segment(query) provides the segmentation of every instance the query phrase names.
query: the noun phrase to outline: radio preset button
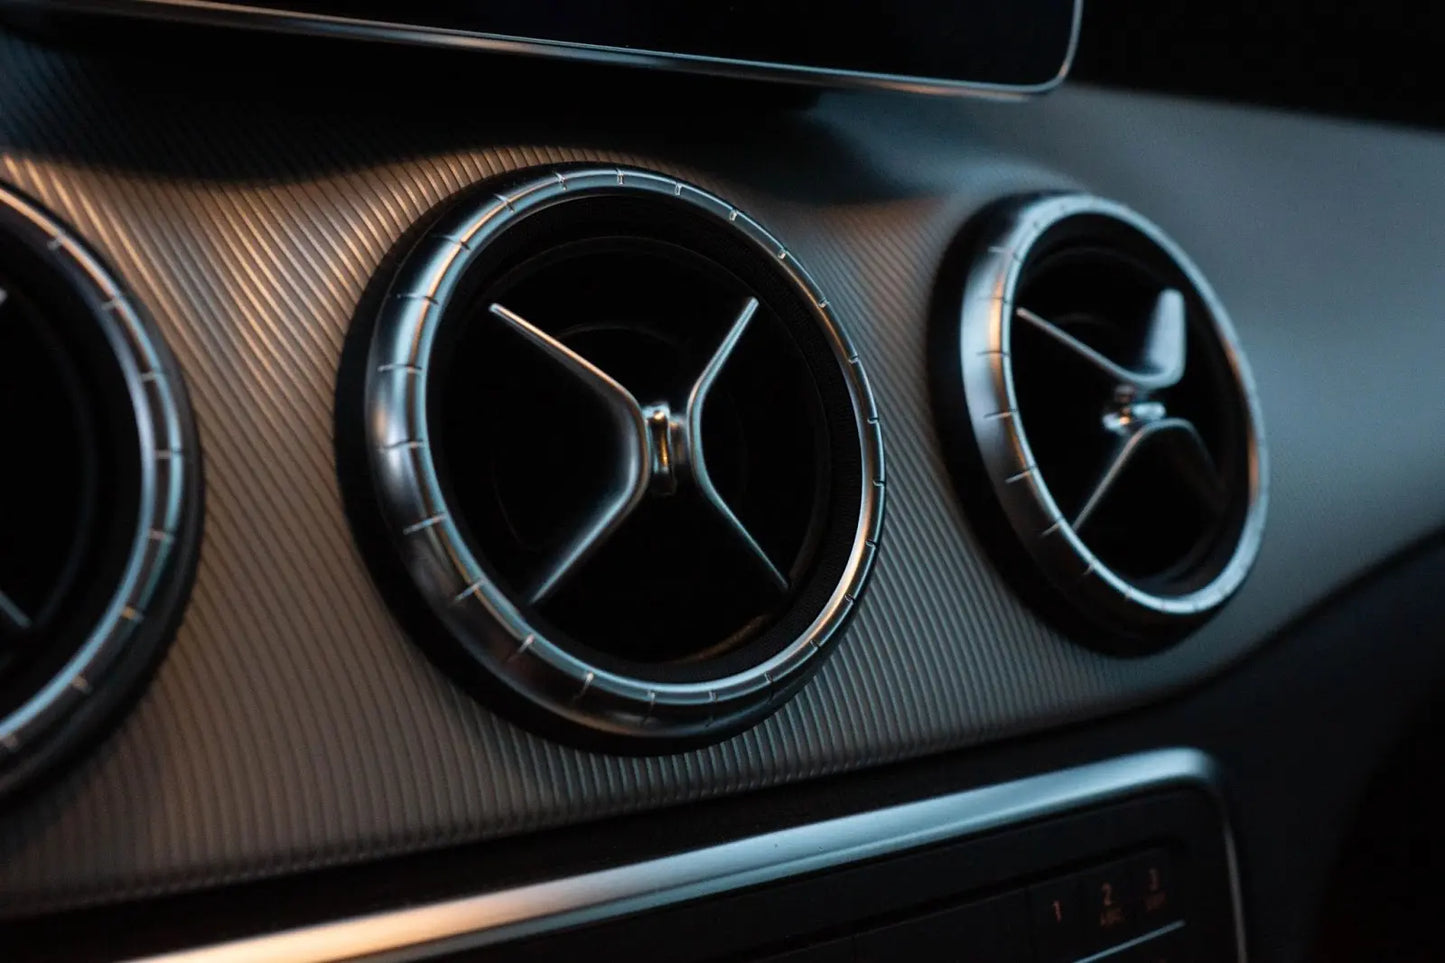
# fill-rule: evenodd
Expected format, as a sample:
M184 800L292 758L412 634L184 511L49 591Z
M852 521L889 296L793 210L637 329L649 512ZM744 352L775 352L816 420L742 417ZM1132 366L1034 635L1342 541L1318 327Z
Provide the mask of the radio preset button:
M1037 963L1062 963L1083 955L1084 903L1081 894L1081 879L1078 875L1035 885L1029 889L1029 910Z
M1143 928L1149 930L1178 918L1182 912L1169 854L1166 850L1156 849L1135 859L1130 865L1130 883L1138 897L1138 906Z
M1103 947L1120 944L1139 933L1139 908L1137 904L1137 892L1130 873L1131 863L1117 862L1083 875L1085 944L1090 947Z

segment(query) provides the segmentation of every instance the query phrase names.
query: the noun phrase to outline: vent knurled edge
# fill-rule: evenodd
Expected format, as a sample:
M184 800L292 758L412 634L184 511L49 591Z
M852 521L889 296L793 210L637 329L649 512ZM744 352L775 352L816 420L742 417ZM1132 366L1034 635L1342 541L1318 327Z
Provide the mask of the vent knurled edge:
M1086 626L1085 639L1125 651L1157 648L1214 613L1241 586L1258 553L1267 503L1267 462L1262 421L1252 377L1225 311L1204 278L1184 253L1153 224L1125 206L1084 194L1062 194L1006 202L985 215L983 231L969 239L975 257L967 272L956 318L955 358L961 376L941 379L941 385L961 383L968 431L993 501L982 511L1001 511L1016 545L993 545L1025 593L1037 599L1071 631ZM1012 350L1017 297L1037 244L1046 234L1074 218L1111 219L1163 254L1190 288L1188 295L1202 305L1205 318L1189 317L1189 325L1205 324L1223 352L1233 383L1243 436L1239 443L1245 457L1243 507L1232 551L1204 585L1176 594L1147 589L1113 571L1088 545L1062 511L1038 467L1019 408ZM938 397L945 422L955 398ZM1048 580L1047 590L1039 592L1038 571ZM968 485L960 478L960 491L969 498Z
M876 554L884 503L884 464L880 418L861 361L813 279L779 240L734 206L700 188L659 174L622 167L571 167L541 171L475 203L463 203L442 216L402 266L376 322L366 366L366 447L382 513L414 585L449 632L466 638L468 652L516 692L578 731L631 740L631 749L651 750L719 740L764 717L816 666L856 604ZM518 219L558 201L622 194L664 198L736 231L783 272L824 333L850 395L860 452L859 511L843 576L808 628L775 656L744 670L695 683L636 679L591 663L536 629L510 597L489 581L453 516L429 446L427 398L430 355L450 297L477 254ZM627 741L608 745L628 750Z
M195 436L184 388L168 351L122 286L92 252L51 216L19 194L0 186L0 227L25 237L77 290L89 306L124 377L136 429L139 498L122 574L98 619L75 650L48 682L0 720L0 796L17 789L89 738L140 683L163 652L193 572L200 518Z

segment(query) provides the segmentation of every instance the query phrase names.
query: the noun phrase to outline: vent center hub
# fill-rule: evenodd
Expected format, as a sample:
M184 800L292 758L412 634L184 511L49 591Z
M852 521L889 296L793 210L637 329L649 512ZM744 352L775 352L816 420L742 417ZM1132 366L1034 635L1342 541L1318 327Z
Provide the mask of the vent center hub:
M1122 392L1115 399L1114 403L1106 408L1102 418L1103 426L1109 433L1123 437L1127 437L1140 431L1152 424L1164 420L1167 415L1165 404L1161 401Z
M649 490L654 494L666 496L676 494L680 478L691 462L689 439L686 421L674 414L667 402L661 402L644 408L643 413L647 428L646 435L647 461L650 466Z

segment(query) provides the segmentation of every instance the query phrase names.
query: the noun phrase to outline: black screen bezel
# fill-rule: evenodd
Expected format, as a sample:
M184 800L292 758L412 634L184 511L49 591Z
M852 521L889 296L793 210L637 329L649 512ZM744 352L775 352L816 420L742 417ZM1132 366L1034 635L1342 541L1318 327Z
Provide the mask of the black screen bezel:
M550 0L546 9L521 3L504 10L480 0L459 11L457 0L424 0L406 5L405 17L389 15L390 0L73 0L0 0L0 7L45 14L92 14L292 33L350 37L409 44L516 53L751 78L777 79L823 86L882 87L928 93L1038 94L1059 84L1067 73L1077 45L1083 0L1030 0L1030 10L1021 10L1023 0L965 0L976 7L923 0L874 1L872 6L889 9L891 35L874 22L833 23L833 35L811 36L814 0L796 0L791 14L719 3L672 20L670 36L616 12L606 22L569 19L567 11L587 9L595 0ZM658 0L631 0L631 12L644 11ZM866 0L842 0L860 17ZM1053 12L1047 23L1029 20L1044 8ZM941 70L958 53L957 69ZM894 37L891 44L876 42L886 34ZM730 21L728 31L714 29Z

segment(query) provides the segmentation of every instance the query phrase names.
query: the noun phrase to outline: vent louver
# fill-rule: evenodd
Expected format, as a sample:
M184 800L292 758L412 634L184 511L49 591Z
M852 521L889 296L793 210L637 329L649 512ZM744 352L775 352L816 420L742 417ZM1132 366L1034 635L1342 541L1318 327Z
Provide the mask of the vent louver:
M368 353L339 403L342 474L369 559L417 638L442 664L524 720L564 738L645 751L722 737L774 710L817 662L856 601L875 549L882 495L878 424L860 366L810 280L777 242L730 206L689 185L637 170L566 168L528 173L451 204L409 253L377 303L364 307L357 331Z
M0 795L18 788L93 737L136 690L163 651L189 580L197 526L193 439L181 386L160 340L98 261L46 214L18 195L0 189L0 355L6 362L0 380L0 410L6 412L8 458L0 475Z
M1154 226L1120 205L1072 195L1007 204L989 213L962 244L975 257L962 294L942 325L950 360L937 381L941 424L966 438L957 441L961 491L978 493L971 479L983 474L982 524L1013 530L992 542L1026 591L1087 639L1123 651L1149 650L1174 638L1215 611L1240 586L1257 552L1265 505L1265 463L1260 421L1249 374L1223 310L1191 263Z

